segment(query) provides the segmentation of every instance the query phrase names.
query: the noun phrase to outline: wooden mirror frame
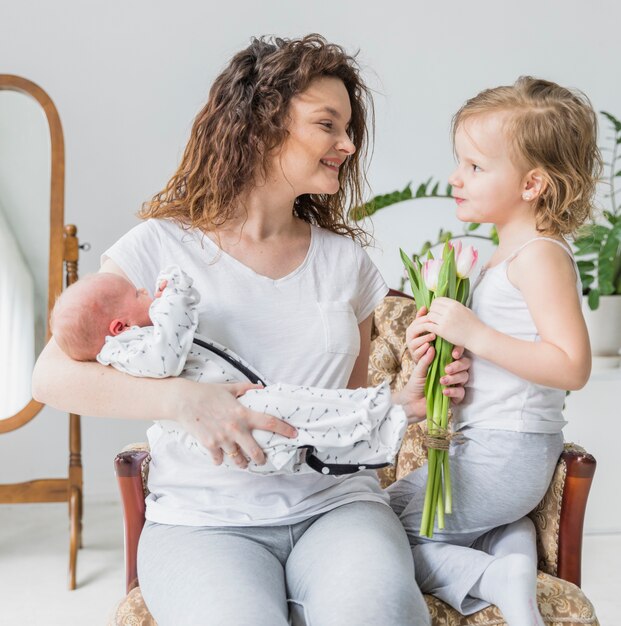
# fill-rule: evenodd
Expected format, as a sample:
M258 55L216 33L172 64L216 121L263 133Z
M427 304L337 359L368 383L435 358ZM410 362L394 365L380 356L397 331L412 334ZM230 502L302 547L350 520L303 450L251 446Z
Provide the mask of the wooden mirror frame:
M48 277L48 295L46 325L46 340L50 339L49 315L62 288L63 274L66 273L66 286L77 280L77 272L79 249L76 226L72 225L64 226L64 183L65 169L63 132L57 109L48 94L36 84L22 77L14 75L0 74L0 91L13 91L23 93L37 101L45 113L50 133L51 147L50 230ZM12 484L0 485L0 503L69 502L70 529L69 589L76 589L76 573L77 551L82 545L82 501L83 485L81 453L80 415L69 414L69 461L68 476L64 478L47 478ZM31 398L27 405L16 414L0 420L0 434L10 432L24 426L38 414L44 405Z

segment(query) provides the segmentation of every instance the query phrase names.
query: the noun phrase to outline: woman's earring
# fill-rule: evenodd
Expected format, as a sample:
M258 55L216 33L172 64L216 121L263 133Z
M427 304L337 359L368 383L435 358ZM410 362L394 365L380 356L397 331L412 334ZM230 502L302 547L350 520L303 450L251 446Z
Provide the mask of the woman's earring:
M532 194L529 192L524 192L522 195L523 200L526 201L530 201L532 198Z

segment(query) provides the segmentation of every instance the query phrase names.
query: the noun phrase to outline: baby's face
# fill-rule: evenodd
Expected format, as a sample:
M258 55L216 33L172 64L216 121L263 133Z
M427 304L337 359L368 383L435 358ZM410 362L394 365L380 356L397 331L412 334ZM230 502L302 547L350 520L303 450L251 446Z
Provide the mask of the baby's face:
M129 326L151 326L152 322L149 316L149 309L153 300L145 289L136 289L129 281L124 281L122 297L122 306L123 314L126 319Z

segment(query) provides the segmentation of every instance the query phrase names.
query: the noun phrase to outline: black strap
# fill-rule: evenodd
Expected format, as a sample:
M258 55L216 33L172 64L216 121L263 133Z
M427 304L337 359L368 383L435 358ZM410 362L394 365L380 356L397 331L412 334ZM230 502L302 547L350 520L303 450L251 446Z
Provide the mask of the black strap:
M350 464L326 463L322 461L314 454L315 450L314 446L302 446L300 447L307 450L305 461L312 469L319 473L326 475L343 475L352 474L367 469L380 469L391 465L391 463L367 464Z
M319 473L326 475L341 475L352 474L365 469L380 469L391 465L390 463L370 464L361 465L357 464L331 464L323 462L314 454L315 450L314 446L301 446L301 449L307 449L305 461L312 469ZM239 371L252 383L266 385L264 381L255 373L239 361L222 350L202 340L195 337L193 342L203 348L212 352L217 355Z
M198 345L212 352L220 357L239 371L251 382L254 384L259 384L266 386L265 382L255 373L236 359L222 350L198 338L194 337L193 342Z

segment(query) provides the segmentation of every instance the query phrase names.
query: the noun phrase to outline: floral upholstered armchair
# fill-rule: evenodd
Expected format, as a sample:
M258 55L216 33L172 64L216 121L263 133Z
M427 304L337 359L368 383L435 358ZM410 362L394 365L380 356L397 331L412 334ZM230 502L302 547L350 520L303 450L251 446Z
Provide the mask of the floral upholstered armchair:
M537 529L539 562L538 593L539 608L547 626L599 625L592 605L580 589L582 530L586 503L596 464L593 457L577 446L567 444L561 456L547 494L530 516ZM145 445L134 445L117 455L115 463L124 508L126 565L126 595L117 608L108 626L157 626L143 602L137 577L136 560L138 539L144 523L146 481L150 457ZM374 315L368 385L375 385L388 378L393 389L400 389L408 378L413 364L405 345L405 330L416 313L412 299L392 291L377 308ZM425 596L434 626L504 626L505 622L499 610L493 606L465 618L435 597ZM380 479L384 487L426 462L421 425L412 425L408 429L395 465L380 472Z

